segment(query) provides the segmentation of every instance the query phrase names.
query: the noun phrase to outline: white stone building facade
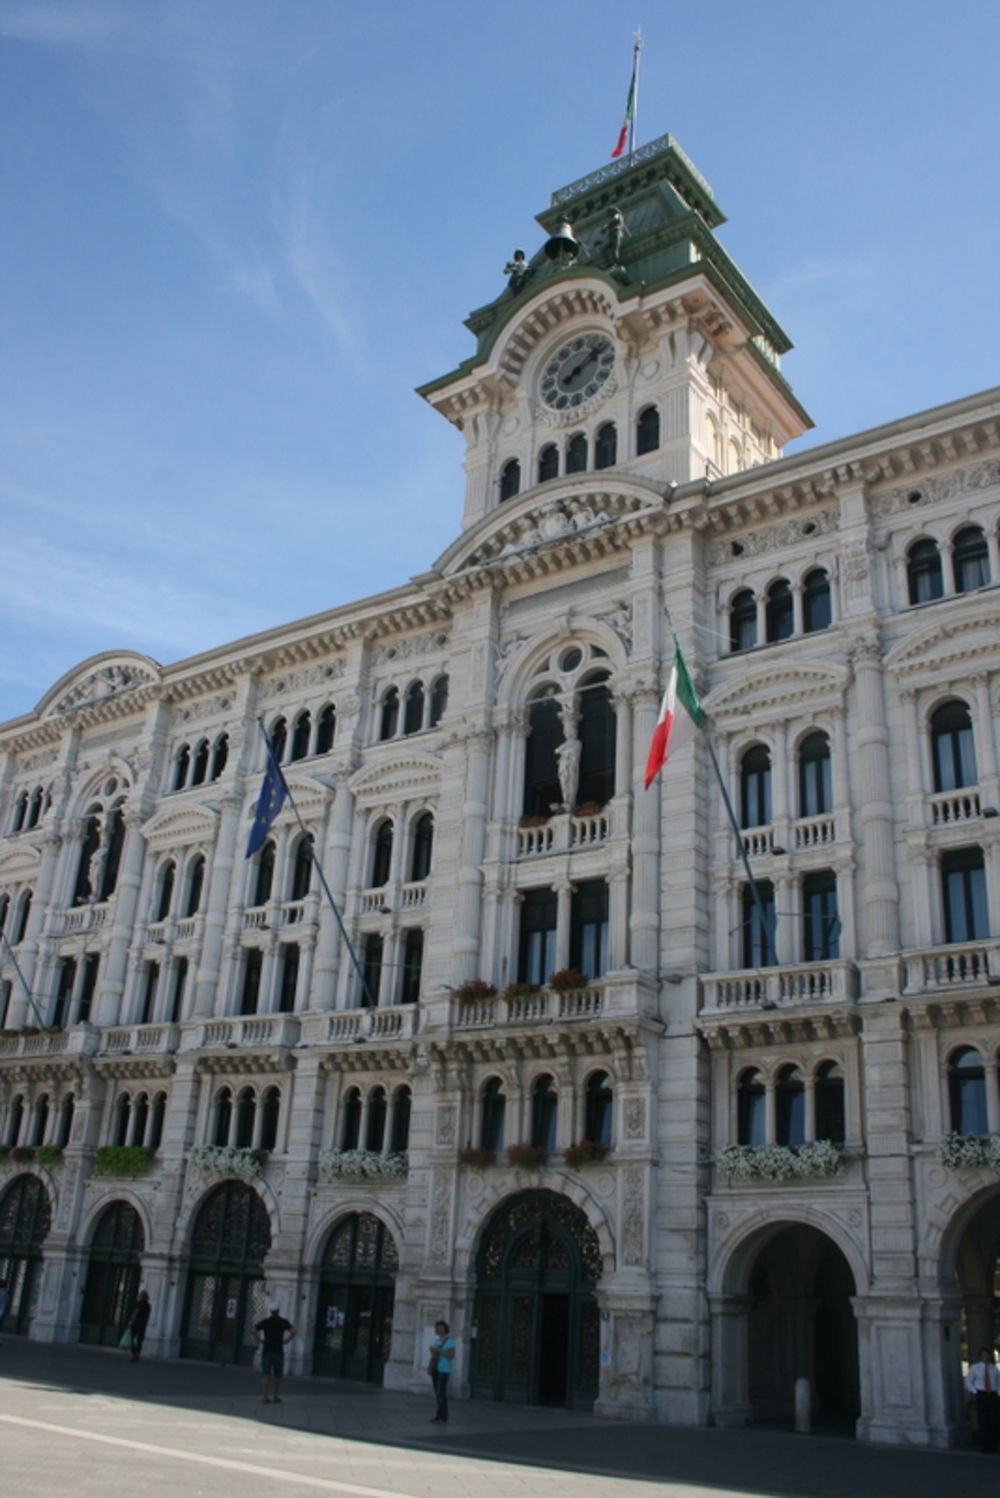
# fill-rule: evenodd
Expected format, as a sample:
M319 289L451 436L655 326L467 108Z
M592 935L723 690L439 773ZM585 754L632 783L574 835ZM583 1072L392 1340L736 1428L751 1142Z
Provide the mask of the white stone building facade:
M778 369L786 338L714 238L721 216L702 177L669 137L554 196L529 273L469 319L477 353L421 393L465 435L467 487L460 535L440 559L402 588L170 665L112 650L67 674L28 715L0 726L0 1266L11 1292L7 1334L112 1343L141 1280L155 1305L148 1346L159 1355L246 1359L252 1320L275 1300L297 1325L296 1370L421 1388L428 1328L443 1315L458 1339L457 1394L564 1404L672 1424L787 1419L797 1377L810 1379L816 1422L850 1423L865 1440L943 1445L965 1438L962 1351L997 1333L1000 1211L1000 389L785 458L781 449L809 423ZM646 791L643 768L677 632L708 717ZM265 765L258 720L269 729L291 793L259 854L243 856ZM712 748L741 829L745 864L711 764ZM309 852L310 844L358 960L356 968Z

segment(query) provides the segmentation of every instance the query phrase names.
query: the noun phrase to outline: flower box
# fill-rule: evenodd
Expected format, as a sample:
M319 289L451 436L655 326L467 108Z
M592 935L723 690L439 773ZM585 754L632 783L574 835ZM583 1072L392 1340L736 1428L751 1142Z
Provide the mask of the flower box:
M512 1001L532 997L538 994L541 990L541 984L517 981L508 984L502 992L501 997L506 1001Z
M755 1180L776 1181L832 1176L840 1170L843 1158L842 1146L827 1139L795 1146L773 1145L751 1146L728 1145L719 1155L716 1162L721 1172L729 1178L730 1182Z
M321 1152L318 1158L319 1171L322 1178L328 1181L337 1179L356 1181L398 1179L405 1177L408 1172L408 1156L402 1152L391 1152L384 1154L369 1150L355 1149L351 1150L329 1150Z
M1000 1174L1000 1135L995 1134L986 1136L966 1135L950 1132L943 1137L938 1148L938 1157L943 1164L951 1168L986 1168Z
M505 1154L508 1165L512 1167L525 1168L540 1168L545 1165L549 1154L544 1148L526 1143L510 1144L506 1149Z
M152 1163L153 1151L143 1146L124 1146L110 1145L99 1147L95 1150L93 1171L95 1176L114 1176L128 1178L136 1178L147 1173Z
M497 993L496 986L486 980L475 978L464 982L457 986L453 991L455 998L462 1002L474 1002L495 997Z
M35 1156L37 1163L46 1169L51 1169L61 1160L63 1152L61 1147L51 1144L44 1144L36 1148Z
M10 1151L10 1159L14 1162L19 1164L28 1163L35 1159L35 1149L30 1146L14 1146Z
M603 805L595 801L588 801L574 806L573 811L573 815L577 817L584 817L597 815L601 813L604 809Z
M585 974L578 969L570 967L554 971L549 980L549 986L557 992L563 993L577 990L588 987L589 980Z
M462 1164L479 1169L488 1168L496 1163L496 1153L488 1148L468 1146L459 1151L459 1160Z
M526 815L519 818L517 826L522 829L536 828L546 825L550 819L548 815Z
M189 1160L192 1166L208 1175L227 1176L233 1175L246 1179L261 1178L263 1165L267 1158L266 1152L245 1148L209 1145L196 1146L190 1151Z
M577 1168L587 1164L598 1163L604 1160L608 1155L610 1147L603 1142L584 1139L564 1150L564 1162L572 1168Z

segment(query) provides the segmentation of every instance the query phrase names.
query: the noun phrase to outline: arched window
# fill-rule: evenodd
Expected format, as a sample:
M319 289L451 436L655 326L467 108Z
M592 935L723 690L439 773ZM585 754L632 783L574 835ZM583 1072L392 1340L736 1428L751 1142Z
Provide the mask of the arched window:
M16 1094L11 1103L7 1123L7 1132L5 1142L8 1148L13 1148L18 1144L24 1116L24 1100L22 1094Z
M945 852L941 860L941 871L944 912L945 942L950 943L984 940L989 934L989 920L987 904L984 859L982 850L978 846Z
M405 1153L408 1148L412 1097L410 1087L404 1084L395 1090L392 1101L392 1122L390 1144L390 1151L394 1153Z
M930 719L934 788L936 792L946 792L977 784L978 779L972 725L968 707L958 699L941 704Z
M750 828L769 825L771 819L771 760L769 751L765 746L758 744L747 750L742 757L740 769L741 813L741 827Z
M382 972L384 944L383 936L378 933L370 933L365 939L363 951L362 974L364 982L364 990L360 997L361 1007L378 1006Z
M558 903L556 891L550 888L525 889L521 903L518 981L542 984L547 982L555 967L555 949Z
M183 1013L183 1002L189 966L189 962L187 956L182 956L176 959L173 980L173 987L168 1022L175 1025L181 1021Z
M176 875L176 865L171 859L164 866L161 872L159 883L159 890L155 917L155 921L163 921L169 915L172 901Z
M608 1075L605 1071L597 1071L588 1077L586 1085L585 1108L585 1139L610 1147L612 1139L612 1120L613 1096Z
M103 867L103 874L97 896L100 901L108 900L115 892L125 837L125 825L121 802L113 806L107 816L106 849L106 856Z
M213 749L210 777L213 782L217 780L222 776L228 760L229 746L229 739L227 733L221 733L216 740Z
M260 1140L260 1148L264 1151L273 1152L277 1146L279 1117L280 1113L280 1090L276 1087L269 1087L264 1094L261 1107L262 1117Z
M228 1147L232 1116L232 1094L230 1088L226 1087L220 1090L216 1097L214 1111L213 1143L218 1146Z
M577 804L595 803L602 807L615 795L616 717L606 671L585 677L581 685L578 698L580 713L577 731L581 746L576 797Z
M557 445L553 443L548 443L541 449L538 459L538 482L541 483L557 477L559 472L559 454Z
M802 887L803 937L803 961L836 961L839 955L840 920L838 910L836 873L832 870L812 871L804 876Z
M986 1077L982 1057L975 1048L965 1047L954 1052L949 1059L949 1096L952 1130L961 1135L985 1135L989 1133L986 1104Z
M521 478L519 461L515 458L505 463L501 470L499 484L499 500L502 502L514 497L519 493Z
M777 1143L788 1146L797 1146L803 1144L805 1137L805 1090L803 1078L796 1067L790 1065L782 1068L778 1075L776 1087L776 1133Z
M361 1093L357 1087L351 1087L345 1095L342 1112L341 1150L354 1150L359 1147L362 1109Z
M384 1144L387 1114L387 1096L384 1088L378 1085L370 1093L368 1101L365 1148L375 1153L381 1153Z
M313 868L312 845L310 837L306 834L300 837L295 845L290 892L290 899L295 902L304 899L309 892Z
M737 1089L737 1143L746 1146L760 1146L766 1143L766 1090L759 1072L752 1069L743 1072L739 1079Z
M814 1086L815 1108L815 1139L820 1140L829 1140L841 1144L846 1137L844 1079L842 1071L835 1061L826 1061L817 1068Z
M24 940L27 930L32 906L33 894L29 889L22 894L11 940L12 945L17 946Z
M531 702L528 709L529 730L525 748L524 815L549 816L553 806L561 804L561 793L557 768L556 749L563 741L563 729L557 701L544 689L545 695Z
M263 963L263 954L260 948L249 948L244 951L242 959L242 981L239 1011L241 1015L252 1015L258 1012Z
M832 807L832 789L830 747L826 732L818 731L808 735L802 742L799 751L799 816L812 817L828 813Z
M29 802L29 793L25 790L19 796L15 804L12 832L18 832L24 828Z
M429 721L429 727L437 726L444 714L448 702L449 680L448 675L442 674L435 680L431 691Z
M910 605L915 605L940 598L943 594L943 575L940 555L936 541L929 538L923 538L914 543L907 554L907 576Z
M295 941L281 944L280 953L278 1011L282 1013L291 1013L295 1012L300 962L300 947Z
M766 639L768 643L775 643L790 637L793 632L794 612L792 591L786 579L778 579L769 587L765 608L766 630Z
M575 886L571 898L570 921L570 965L583 972L591 981L602 977L607 969L609 917L609 894L607 882L602 879L582 881Z
M244 1087L239 1094L237 1103L236 1118L235 1144L236 1148L249 1149L253 1145L256 1116L256 1096L252 1087Z
M399 714L399 693L396 687L392 686L383 694L379 736L381 741L386 741L395 737L398 728Z
M115 1111L113 1144L124 1147L128 1144L131 1115L131 1096L127 1093L122 1093L117 1100Z
M373 850L371 871L370 888L380 888L387 884L390 876L392 857L394 830L392 821L384 817L376 827L373 839Z
M175 791L186 787L190 766L191 753L189 745L184 744L177 750L173 784Z
M658 409L654 404L644 408L639 414L636 425L636 450L638 456L658 449L660 444L660 417Z
M323 709L319 717L317 728L316 751L317 755L328 753L332 748L335 739L336 719L336 710L334 704L327 704Z
M434 820L431 812L424 812L418 817L413 826L412 852L410 874L410 882L423 881L429 876L433 850Z
M184 908L184 917L189 918L197 914L200 910L204 885L206 864L204 856L198 855L192 862L189 869L187 879L187 896Z
M741 893L743 944L743 967L756 968L772 965L775 960L774 932L775 924L774 897L773 884L769 881L756 881L757 898L749 884L744 885Z
M253 906L258 907L264 905L269 901L272 892L276 853L274 841L267 840L257 854L257 865L254 887Z
M404 734L408 735L420 732L423 726L424 708L425 700L423 682L418 680L410 684L406 692L404 710Z
M27 824L29 829L37 826L41 816L43 804L44 794L43 788L40 786L36 788L31 797Z
M503 1149L505 1141L505 1122L506 1100L501 1079L493 1076L486 1083L481 1094L480 1123L480 1147L496 1154Z
M979 526L968 526L958 532L953 541L953 563L955 591L960 594L988 585L990 580L988 547L985 535Z
M757 642L757 612L756 601L751 590L745 589L740 591L733 597L730 608L730 647L732 652L738 652L755 647Z
M30 1143L36 1147L44 1144L49 1120L50 1106L48 1094L42 1094L36 1101L33 1112L33 1123Z
M595 469L604 469L614 465L617 460L617 430L614 422L608 422L603 424L598 428L595 439L594 458Z
M210 749L208 739L202 739L197 746L194 757L191 776L191 785L199 785L205 782L208 772Z
M152 1104L148 1134L146 1141L147 1147L152 1151L156 1151L161 1145L165 1119L166 1103L166 1093L161 1091L155 1095Z
M831 590L828 574L822 569L816 569L807 574L803 582L803 628L805 632L812 632L829 627L832 621Z
M288 731L286 719L282 716L275 720L270 733L270 740L275 761L280 764L284 761L286 751Z
M587 467L588 448L586 436L582 433L577 433L567 443L565 470L566 474L586 471Z
M75 1096L71 1093L62 1099L59 1111L59 1119L55 1143L58 1148L64 1149L70 1144L75 1108Z
M538 1148L550 1151L554 1149L556 1144L556 1133L558 1098L553 1078L546 1073L536 1079L532 1087L531 1096L531 1134L530 1143Z
M308 757L310 744L311 730L311 715L307 709L299 713L294 722L290 759L292 761L297 761Z
M149 1117L149 1101L146 1092L140 1092L136 1097L134 1103L131 1136L135 1144L141 1146L146 1144L146 1134Z

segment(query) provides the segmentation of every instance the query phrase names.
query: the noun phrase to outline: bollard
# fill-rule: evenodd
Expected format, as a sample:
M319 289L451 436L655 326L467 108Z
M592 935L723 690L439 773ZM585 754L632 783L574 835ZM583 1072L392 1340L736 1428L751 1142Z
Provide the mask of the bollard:
M809 1433L811 1429L811 1385L809 1379L800 1376L795 1383L794 1399L795 1411L795 1433Z

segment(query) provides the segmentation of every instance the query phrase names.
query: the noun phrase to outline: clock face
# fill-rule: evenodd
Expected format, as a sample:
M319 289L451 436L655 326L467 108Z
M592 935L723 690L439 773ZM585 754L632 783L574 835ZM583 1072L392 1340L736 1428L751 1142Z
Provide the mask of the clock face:
M570 410L579 406L596 394L612 372L615 358L614 344L603 333L591 332L578 335L560 347L546 365L541 378L540 391L542 400L556 410Z

